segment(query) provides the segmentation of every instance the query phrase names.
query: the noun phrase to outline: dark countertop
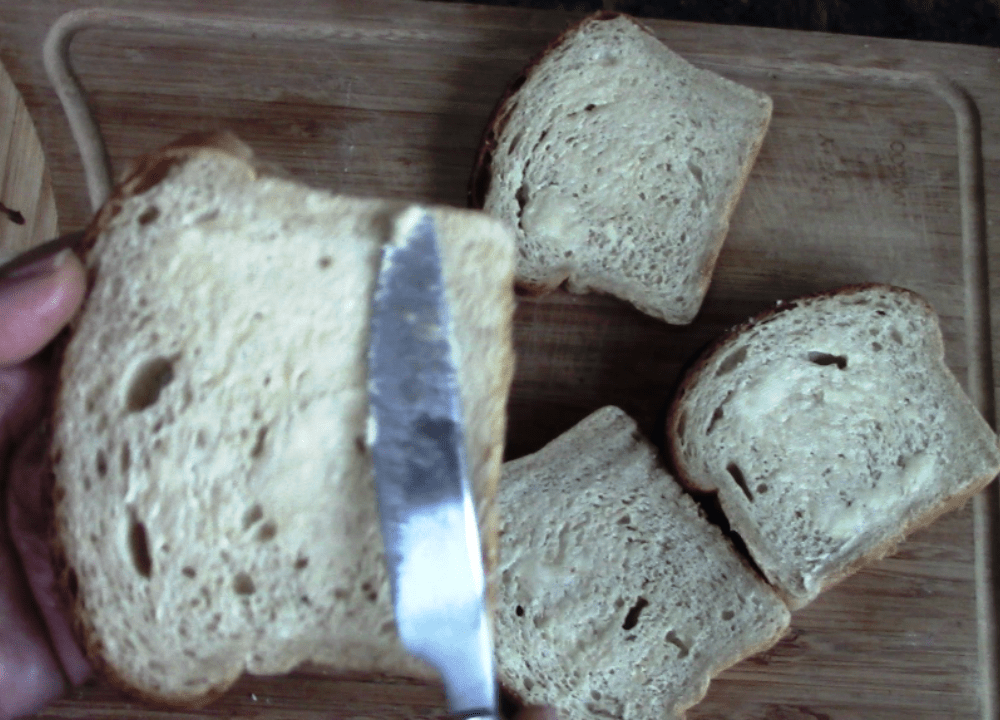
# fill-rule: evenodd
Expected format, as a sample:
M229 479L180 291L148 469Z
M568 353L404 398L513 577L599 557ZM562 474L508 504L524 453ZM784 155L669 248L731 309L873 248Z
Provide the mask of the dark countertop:
M1000 0L575 0L567 2L552 0L460 0L481 4L575 11L615 10L642 17L829 32L867 36L948 42L1000 47Z

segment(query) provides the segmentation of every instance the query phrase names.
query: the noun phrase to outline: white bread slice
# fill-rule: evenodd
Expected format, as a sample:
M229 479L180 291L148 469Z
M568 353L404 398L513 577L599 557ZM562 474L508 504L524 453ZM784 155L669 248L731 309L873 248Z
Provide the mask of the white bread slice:
M753 559L794 610L806 604L824 590L869 562L889 554L906 535L965 503L1000 471L997 436L982 418L945 364L943 343L935 312L925 300L909 290L883 285L854 286L780 305L730 332L695 365L683 381L668 419L668 441L679 478L694 489L716 493L733 530L743 538Z
M655 449L637 430L635 422L618 408L607 407L595 413L533 455L504 464L500 493L501 523L500 599L496 614L498 665L504 688L527 703L554 706L565 720L612 717L627 720L683 717L684 710L702 699L712 677L741 659L772 646L788 628L789 614L785 605L662 467Z
M497 108L484 139L470 185L470 205L483 208L514 226L518 244L517 283L528 292L545 293L565 282L571 292L601 291L622 298L646 313L675 324L687 324L696 316L706 292L734 209L759 150L771 117L772 101L767 95L691 65L630 17L601 12L566 31L516 79Z
M396 637L365 436L369 307L382 244L389 240L403 203L335 196L258 172L247 148L230 136L167 149L144 159L100 214L88 235L89 294L65 352L54 420L55 509L63 580L72 598L78 635L101 673L135 696L173 704L202 704L227 688L242 672L277 675L307 661L337 670L434 677L430 670L406 654ZM505 431L505 404L512 375L513 241L508 230L481 212L433 208L457 343L467 450L489 568L496 562L496 491Z

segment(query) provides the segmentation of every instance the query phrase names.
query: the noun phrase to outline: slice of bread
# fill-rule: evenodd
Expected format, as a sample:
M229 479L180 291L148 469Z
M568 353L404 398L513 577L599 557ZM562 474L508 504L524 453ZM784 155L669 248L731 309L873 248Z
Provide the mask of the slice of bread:
M646 313L678 325L691 322L704 299L734 209L759 150L771 117L772 103L767 95L691 65L628 16L600 13L567 30L517 78L499 104L484 137L470 185L470 205L484 209L514 226L518 244L517 282L526 292L545 293L565 282L571 292L601 291L622 298Z
M180 145L143 159L88 231L86 262L90 275L89 295L65 351L54 419L53 457L58 554L81 642L103 675L139 697L175 704L200 704L226 689L241 673L281 674L306 661L339 670L433 677L433 672L405 653L396 636L365 434L367 414L367 348L371 298L382 245L390 240L402 203L335 196L257 171L247 148L230 136ZM496 563L496 494L505 430L505 404L512 376L513 240L507 228L480 212L433 208L457 343L467 445L488 567Z
M656 450L639 434L635 422L618 408L608 407L593 414L533 455L504 464L500 493L501 523L500 599L496 613L498 665L503 686L524 702L555 706L561 718L678 718L705 695L711 678L740 659L774 645L790 624L786 606L661 466Z
M966 502L1000 471L997 436L978 413L945 363L942 337L934 311L924 299L908 290L882 285L862 285L784 303L732 331L700 359L685 378L670 412L667 438L679 477L693 489L716 493L732 528L743 538L754 560L793 609L803 606L827 588L869 562L889 554L907 534Z

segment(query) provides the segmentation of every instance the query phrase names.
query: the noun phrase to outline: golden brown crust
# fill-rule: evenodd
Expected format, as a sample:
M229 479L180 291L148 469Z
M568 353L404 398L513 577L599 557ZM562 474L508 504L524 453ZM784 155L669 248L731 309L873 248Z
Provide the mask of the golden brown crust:
M880 543L849 564L824 578L820 585L817 595L822 593L833 587L865 567L895 553L899 545L914 533L932 524L941 517L964 506L967 502L986 487L994 478L993 474L975 479L974 483L959 493L947 499L944 503L934 506L921 515L914 517L898 530L896 534ZM809 600L779 593L792 611L796 610L808 604Z
M206 152L216 152L242 160L251 168L260 169L265 166L255 162L252 149L228 131L214 132L190 133L154 152L141 156L132 162L106 202L98 211L85 231L80 247L81 256L85 259L100 234L108 224L121 210L123 204L131 198L142 194L166 178L172 168L185 162L196 155Z

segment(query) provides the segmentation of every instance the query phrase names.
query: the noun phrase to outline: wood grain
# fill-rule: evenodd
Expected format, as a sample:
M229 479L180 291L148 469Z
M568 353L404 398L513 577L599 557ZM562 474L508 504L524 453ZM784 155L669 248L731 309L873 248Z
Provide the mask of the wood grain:
M994 405L990 316L975 317L977 248L989 249L990 267L1000 268L996 233L1000 216L1000 52L987 49L652 21L656 34L692 62L770 93L776 106L771 128L738 209L699 319L686 328L663 325L608 297L556 294L519 303L515 332L518 366L510 408L509 458L532 452L604 404L617 404L631 414L657 440L664 408L683 367L722 330L779 299L859 281L893 282L925 294L941 315L949 364L990 416ZM223 0L212 5L212 15L259 19L256 31L236 38L93 30L77 37L71 50L115 166L186 131L229 127L250 142L264 159L276 162L311 184L343 192L464 204L466 179L486 120L507 81L575 16L558 13L410 2ZM914 536L892 557L855 576L794 616L792 632L776 647L723 673L688 717L702 719L996 718L993 527L997 504L994 486L989 494ZM332 678L303 672L286 678L245 678L220 701L201 711L178 713L141 709L101 685L83 687L39 717L287 718L352 717L432 717L442 714L439 688L393 680ZM90 214L78 153L42 68L40 50L45 31L72 2L44 0L19 6L0 5L0 55L26 100L48 154L57 204L67 229L85 224ZM296 44L273 29L292 22L322 28L347 22L350 32ZM195 0L112 2L110 6L203 14ZM993 282L988 306L996 307L998 282Z
M54 196L41 145L24 101L4 67L0 64L0 263L21 252L57 236L57 214Z

